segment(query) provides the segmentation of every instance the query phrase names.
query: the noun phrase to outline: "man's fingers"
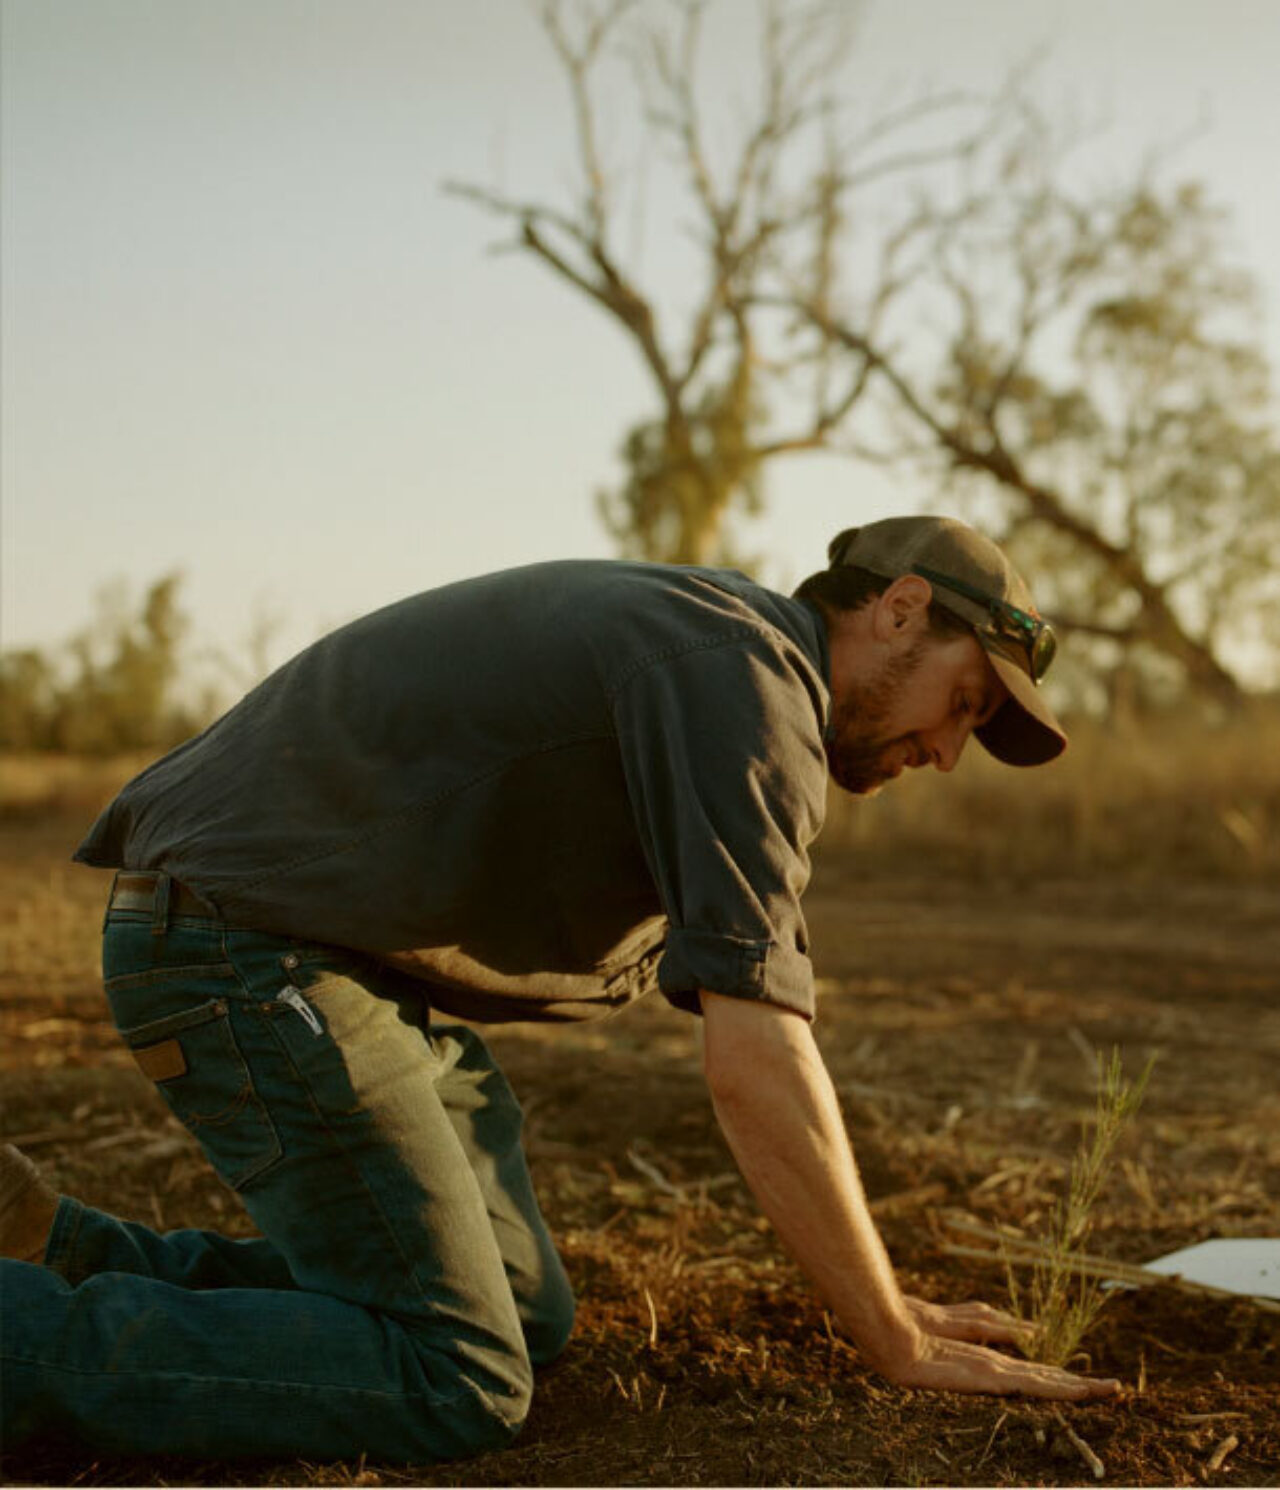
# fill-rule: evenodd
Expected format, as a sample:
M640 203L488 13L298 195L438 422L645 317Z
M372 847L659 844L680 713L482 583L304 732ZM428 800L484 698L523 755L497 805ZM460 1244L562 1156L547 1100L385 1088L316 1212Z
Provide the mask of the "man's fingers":
M953 1337L977 1342L1016 1343L1028 1339L1034 1330L1027 1322L979 1301L956 1306L948 1320L957 1328Z
M1060 1400L1084 1401L1111 1397L1120 1391L1119 1380L1085 1378L1058 1368L1027 1362L1012 1362L1006 1357L1001 1357L1015 1369L996 1373L1005 1384L1001 1392Z
M908 1297L907 1302L920 1326L929 1333L939 1337L980 1343L1025 1344L1034 1333L1033 1326L1011 1314L980 1301L951 1305L929 1303Z
M929 1341L926 1354L898 1379L903 1384L943 1390L1001 1395L1019 1395L1065 1401L1088 1401L1114 1396L1121 1388L1117 1380L1087 1378L1044 1363L1017 1359L986 1348L990 1345L1011 1344L1025 1346L1035 1334L1033 1326L1011 1314L979 1301L950 1305L937 1304L909 1297L905 1302Z
M1120 1390L1120 1382L1109 1379L1090 1379L1041 1363L1016 1360L972 1343L935 1338L927 1355L897 1379L900 1384L942 1390L999 1395L1019 1395L1065 1401L1083 1401L1111 1397Z

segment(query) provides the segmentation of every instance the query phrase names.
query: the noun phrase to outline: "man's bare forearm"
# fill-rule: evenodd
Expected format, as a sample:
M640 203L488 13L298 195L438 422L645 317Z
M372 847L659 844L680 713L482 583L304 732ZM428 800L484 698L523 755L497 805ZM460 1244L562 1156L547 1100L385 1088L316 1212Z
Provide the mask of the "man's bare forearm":
M786 1245L837 1317L877 1367L890 1372L913 1356L918 1335L869 1212L832 1084L805 1020L780 1009L704 994L706 1071L719 1122L750 1189Z

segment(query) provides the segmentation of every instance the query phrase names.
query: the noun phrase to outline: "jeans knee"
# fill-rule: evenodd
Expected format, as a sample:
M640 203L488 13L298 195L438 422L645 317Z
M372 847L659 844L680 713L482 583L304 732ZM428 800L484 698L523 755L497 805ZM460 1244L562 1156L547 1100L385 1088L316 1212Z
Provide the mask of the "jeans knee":
M550 1295L541 1300L537 1316L525 1324L525 1340L531 1363L536 1366L546 1365L558 1358L567 1346L574 1328L576 1307L573 1292L566 1279L561 1278L559 1286Z
M456 1457L466 1457L500 1450L510 1445L522 1429L530 1409L533 1389L532 1376L529 1372L516 1384L501 1395L475 1390L454 1405L448 1415L456 1446Z

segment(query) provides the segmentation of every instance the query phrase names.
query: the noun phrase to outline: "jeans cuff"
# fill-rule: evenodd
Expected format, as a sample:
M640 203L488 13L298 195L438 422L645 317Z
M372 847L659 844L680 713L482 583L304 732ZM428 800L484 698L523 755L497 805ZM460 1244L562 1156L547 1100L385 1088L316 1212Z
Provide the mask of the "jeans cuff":
M43 1265L59 1273L71 1283L80 1281L75 1275L74 1252L85 1210L84 1206L72 1197L64 1195L60 1197L50 1229Z

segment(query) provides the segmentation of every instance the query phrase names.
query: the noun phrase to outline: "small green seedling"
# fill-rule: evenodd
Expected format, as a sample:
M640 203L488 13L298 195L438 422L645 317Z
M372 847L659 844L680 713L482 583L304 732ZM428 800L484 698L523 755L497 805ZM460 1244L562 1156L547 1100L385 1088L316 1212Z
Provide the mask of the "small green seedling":
M1117 1144L1141 1105L1154 1061L1152 1056L1135 1082L1125 1080L1118 1049L1113 1049L1109 1062L1097 1054L1096 1107L1092 1130L1086 1126L1071 1164L1067 1194L1054 1208L1048 1234L1042 1242L1026 1289L1018 1284L1011 1259L1006 1254L1006 1271L1013 1310L1029 1320L1033 1333L1027 1352L1050 1364L1065 1365L1076 1353L1081 1341L1102 1309L1106 1296L1098 1278L1082 1275L1076 1266L1092 1226L1094 1204L1110 1173Z

